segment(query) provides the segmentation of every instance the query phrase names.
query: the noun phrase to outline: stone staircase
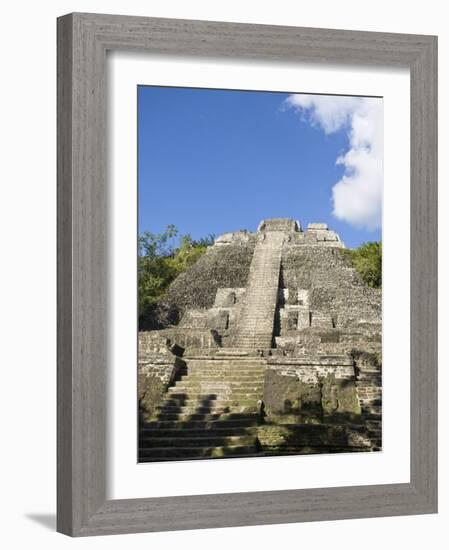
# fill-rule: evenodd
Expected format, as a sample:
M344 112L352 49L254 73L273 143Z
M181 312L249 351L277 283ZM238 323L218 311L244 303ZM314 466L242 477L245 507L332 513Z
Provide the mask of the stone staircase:
M175 384L169 388L153 419L140 427L139 448L139 462L149 462L153 461L253 456L258 454L257 426L260 420L260 402L262 398L264 373L266 366L262 358L232 355L234 356L209 359L186 359L186 366Z
M238 348L251 349L268 349L273 347L273 335L276 307L278 294L282 248L285 236L283 231L267 231L256 245L250 268L247 288L239 318L237 333L234 340L234 346Z
M382 390L381 373L380 369L372 366L368 367L364 366L360 370L356 378L356 386L362 412L362 416L365 421L368 436L372 443L373 450L381 450L382 446Z

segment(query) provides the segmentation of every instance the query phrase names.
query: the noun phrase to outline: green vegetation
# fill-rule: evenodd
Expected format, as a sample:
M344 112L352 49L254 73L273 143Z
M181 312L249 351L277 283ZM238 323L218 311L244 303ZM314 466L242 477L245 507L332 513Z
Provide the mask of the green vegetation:
M381 242L368 242L355 249L345 249L343 252L350 260L353 266L360 275L362 279L368 286L376 288L381 288L382 284L382 246Z
M147 231L140 235L138 239L138 285L139 317L144 316L152 305L162 298L171 282L181 273L194 264L206 251L207 247L214 243L214 236L210 235L199 240L193 240L190 235L180 235L178 229L173 225L169 225L163 233L157 234Z

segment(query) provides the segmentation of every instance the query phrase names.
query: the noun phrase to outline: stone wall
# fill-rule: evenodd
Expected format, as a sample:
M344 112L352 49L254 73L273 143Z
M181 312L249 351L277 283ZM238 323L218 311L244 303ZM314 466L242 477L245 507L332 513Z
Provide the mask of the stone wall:
M208 328L176 327L169 329L165 329L161 332L168 337L172 341L184 349L192 348L201 349L217 349L221 343L221 339L217 332Z
M185 368L185 363L179 356L183 351L175 343L158 332L139 332L138 388L139 410L140 420L144 421L153 415L158 405L160 404L167 389L175 380L180 372Z
M281 285L291 292L295 289L301 289L309 291L309 299L310 309L315 316L326 315L328 319L333 319L337 327L345 328L358 325L364 322L379 321L381 317L381 291L365 285L355 270L350 265L338 248L330 247L314 247L298 246L288 243L283 248L281 279Z
M289 415L297 415L301 416L301 422L322 421L324 417L347 415L355 417L361 414L360 404L358 399L356 385L356 375L353 362L350 357L317 356L298 358L267 358L268 367L265 375L263 400L268 418L276 418L276 423L290 422Z
M254 235L242 233L246 238L233 239L231 233L229 238L221 241L208 249L191 268L177 277L175 281L171 284L166 295L154 310L152 319L147 320L147 326L154 328L165 328L171 324L178 324L187 309L207 309L213 306L218 289L225 288L245 288L253 255L256 239Z

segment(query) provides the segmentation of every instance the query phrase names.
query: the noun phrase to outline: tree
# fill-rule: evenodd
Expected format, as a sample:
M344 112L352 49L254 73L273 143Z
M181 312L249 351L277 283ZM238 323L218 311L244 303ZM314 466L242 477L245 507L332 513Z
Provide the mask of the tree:
M382 286L382 242L368 242L355 249L346 249L345 253L350 259L353 266L360 275L363 281L370 287L379 288Z
M214 236L210 235L196 241L192 239L190 235L179 235L178 229L173 225L169 225L163 233L157 234L147 231L141 234L138 239L138 286L139 318L145 316L154 305L163 297L172 281L181 273L190 267L205 253L207 249L214 241ZM177 239L179 244L176 246Z
M168 256L172 254L173 250L173 240L179 233L177 228L173 225L168 225L166 230L163 233L155 234L149 231L146 231L138 237L138 247L139 257L145 257Z

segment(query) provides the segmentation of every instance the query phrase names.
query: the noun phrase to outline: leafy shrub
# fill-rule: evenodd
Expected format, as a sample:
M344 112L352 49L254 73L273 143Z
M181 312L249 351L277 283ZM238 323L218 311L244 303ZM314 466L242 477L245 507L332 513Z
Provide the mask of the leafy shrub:
M368 242L363 244L359 247L354 249L345 249L343 252L350 260L353 266L360 275L362 279L368 286L376 288L381 288L382 284L382 246L381 242Z

